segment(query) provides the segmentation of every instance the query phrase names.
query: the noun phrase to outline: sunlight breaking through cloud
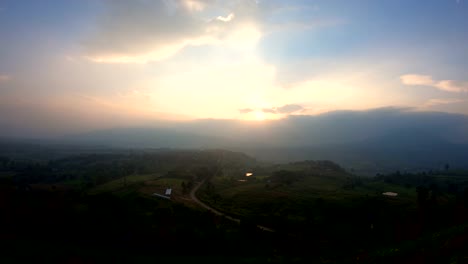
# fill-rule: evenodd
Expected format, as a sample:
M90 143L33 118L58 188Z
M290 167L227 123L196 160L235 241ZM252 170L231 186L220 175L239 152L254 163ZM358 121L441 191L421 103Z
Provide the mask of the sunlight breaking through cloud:
M136 1L116 1L107 3L107 11L99 21L96 34L85 42L87 50L85 57L94 62L103 63L145 63L164 60L176 54L185 47L205 45L225 45L232 48L245 49L251 49L259 40L261 33L256 27L255 9L259 3L253 4L248 1L241 2L234 4L223 4L212 1L202 1L180 0L159 1L151 2L138 0ZM206 13L214 13L227 9L232 11L225 16L221 15L206 18Z

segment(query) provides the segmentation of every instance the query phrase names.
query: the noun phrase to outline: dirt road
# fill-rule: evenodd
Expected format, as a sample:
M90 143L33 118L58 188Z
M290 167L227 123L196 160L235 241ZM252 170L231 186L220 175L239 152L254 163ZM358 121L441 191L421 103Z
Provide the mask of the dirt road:
M206 204L201 201L196 197L196 193L201 186L205 183L206 179L206 178L200 182L191 190L190 194L190 198L199 205L204 208L212 212L217 215L223 216L228 219L235 222L240 223L241 220L230 216L215 209ZM256 226L263 231L274 232L276 231L272 229L264 226L258 225Z

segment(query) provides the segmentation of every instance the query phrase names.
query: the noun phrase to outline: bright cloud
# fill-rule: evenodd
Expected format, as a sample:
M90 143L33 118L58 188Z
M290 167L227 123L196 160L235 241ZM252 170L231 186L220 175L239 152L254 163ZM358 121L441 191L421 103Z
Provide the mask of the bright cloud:
M107 2L107 11L99 21L95 34L85 42L87 51L85 57L95 62L104 63L144 63L152 61L160 61L170 57L187 46L208 45L222 45L226 44L230 46L251 48L258 40L261 32L257 29L255 16L259 7L257 1L245 1L228 4L223 2L204 0L205 1L184 0L150 1L141 0L133 1L117 0ZM228 14L223 16L228 9Z
M241 114L245 114L250 113L254 111L254 109L248 108L242 108L244 109L239 109L239 111Z
M239 1L193 0L173 0L157 1L137 0L133 1L116 0L105 2L105 11L98 19L94 34L92 34L84 41L85 53L84 57L94 62L101 63L145 63L155 61L164 61L189 46L216 45L239 50L253 51L262 36L276 28L288 25L288 30L291 22L273 18L280 14L279 10L287 11L291 9L291 5L281 4L277 2L251 0ZM324 26L318 21L311 22L309 18L293 23L306 24L311 27Z
M434 80L432 76L426 75L409 74L400 76L400 79L403 84L411 86L428 86L436 88L444 91L451 92L468 92L468 82L463 82L452 80L442 80L438 81Z
M293 104L288 104L277 108L276 109L278 113L287 114L298 112L304 110L304 109L301 105Z
M431 86L435 83L431 76L427 75L407 74L408 75L404 75L400 76L400 80L401 80L403 84L408 85L418 85Z
M430 99L424 103L422 107L431 107L441 105L452 104L464 102L465 100L453 98L447 99L434 98L436 99Z
M4 17L7 26L0 27L2 39L0 69L0 87L0 101L12 101L16 98L29 98L29 102L44 101L43 109L51 104L49 97L56 96L55 100L65 102L62 98L71 98L57 108L63 114L69 106L85 118L102 109L100 116L119 116L129 112L129 120L137 116L152 120L163 117L174 119L209 118L232 118L257 120L280 118L290 114L297 115L315 114L341 109L361 110L390 106L468 113L468 81L465 77L468 59L466 49L466 17L462 9L452 9L442 19L435 21L431 12L422 12L422 18L430 24L414 23L409 27L400 21L411 22L420 7L418 3L387 3L397 8L414 8L397 22L379 5L363 5L367 11L348 1L217 0L133 0L73 1L74 5L59 2L53 10L45 5L21 4L11 0L11 16ZM442 1L432 10L447 10L447 4ZM435 75L402 74L427 71ZM438 79L432 76L448 74L453 77ZM426 89L408 89L408 86L421 86ZM422 42L427 44L423 50L416 43ZM11 28L25 29L15 33ZM31 18L24 21L24 14ZM34 43L33 50L28 43Z
M451 80L443 80L438 82L437 83L435 87L436 87L442 90L450 92L468 92L468 82L462 82Z
M290 114L302 111L305 109L301 105L293 104L287 104L280 107L267 108L263 108L262 111L266 113L279 114Z
M201 11L205 9L208 4L212 4L213 2L214 1L200 0L185 0L180 3L184 6L184 7L192 11Z
M289 114L301 114L314 113L339 109L363 109L394 105L403 100L398 93L385 97L380 96L382 91L389 91L391 84L385 85L379 77L371 74L361 74L354 71L349 71L335 68L335 73L312 78L307 81L295 84L286 89L276 82L276 67L251 56L245 56L232 59L222 59L211 61L207 63L190 63L186 62L178 64L173 71L165 72L163 76L155 76L154 80L147 83L146 88L152 99L152 104L159 107L167 112L178 113L190 112L194 116L198 117L225 118L248 118L253 113L261 112L267 114L265 118L276 118Z
M217 19L218 20L225 22L227 22L231 21L235 17L234 13L230 13L229 15L225 17L221 16L218 16Z

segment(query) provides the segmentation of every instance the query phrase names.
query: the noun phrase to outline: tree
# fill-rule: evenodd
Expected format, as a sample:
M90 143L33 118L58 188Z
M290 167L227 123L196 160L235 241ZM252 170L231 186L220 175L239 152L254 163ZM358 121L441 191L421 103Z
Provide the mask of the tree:
M279 170L281 171L275 171L271 177L273 181L276 181L282 183L282 184L291 185L292 183L301 179L301 175L298 173L297 172L284 170Z
M426 204L429 197L429 191L426 187L420 186L418 187L417 188L417 197L418 205L421 207L425 207Z

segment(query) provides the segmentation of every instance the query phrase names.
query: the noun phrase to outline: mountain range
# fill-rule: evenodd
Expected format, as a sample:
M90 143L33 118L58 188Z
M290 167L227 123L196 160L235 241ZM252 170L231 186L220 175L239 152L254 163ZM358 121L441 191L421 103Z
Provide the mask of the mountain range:
M390 108L382 108L365 111L336 111L314 116L294 115L280 120L254 121L205 119L183 122L160 122L139 127L116 128L64 136L56 139L59 141L76 144L96 144L122 148L223 148L246 152L261 160L270 161L294 161L308 159L328 159L333 160L348 168L371 174L378 171L387 171L399 169L413 171L439 168L450 162L454 167L468 168L468 116L457 114L413 111L412 109Z

